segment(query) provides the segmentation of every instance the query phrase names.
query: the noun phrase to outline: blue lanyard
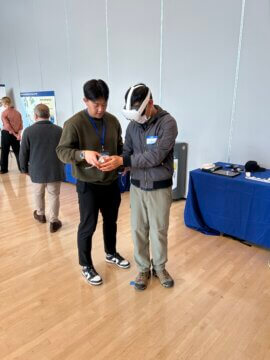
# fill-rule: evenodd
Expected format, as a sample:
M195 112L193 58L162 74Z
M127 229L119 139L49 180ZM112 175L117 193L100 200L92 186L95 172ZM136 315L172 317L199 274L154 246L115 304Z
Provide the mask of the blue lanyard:
M105 123L103 118L102 132L101 135L99 134L98 129L95 122L92 117L91 117L86 109L85 111L88 117L90 122L94 128L95 131L97 136L98 136L101 144L101 150L104 151L105 139L106 128Z

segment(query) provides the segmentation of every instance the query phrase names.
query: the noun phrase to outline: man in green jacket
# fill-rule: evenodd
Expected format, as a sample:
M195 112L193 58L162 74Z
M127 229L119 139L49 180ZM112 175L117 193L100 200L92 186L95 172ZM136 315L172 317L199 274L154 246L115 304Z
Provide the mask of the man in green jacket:
M117 170L106 172L99 171L101 163L106 161L106 157L113 155L118 155L122 153L122 146L121 127L116 117L106 111L109 94L109 88L103 80L90 80L84 84L84 101L87 108L77 113L65 122L61 139L56 151L59 158L63 163L72 163L72 174L77 180L77 190L79 201L80 221L77 238L78 244L79 263L82 267L82 274L91 285L102 285L102 279L95 269L91 258L92 238L96 228L99 209L103 217L103 232L106 261L122 268L129 268L131 264L116 251L116 239L118 211L121 200L120 191L118 185L118 174Z

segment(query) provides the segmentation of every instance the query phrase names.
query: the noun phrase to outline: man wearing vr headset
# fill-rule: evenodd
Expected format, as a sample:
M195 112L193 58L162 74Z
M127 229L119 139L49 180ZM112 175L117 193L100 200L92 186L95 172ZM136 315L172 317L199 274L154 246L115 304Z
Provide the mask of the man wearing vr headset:
M91 285L102 285L102 279L95 269L91 258L92 239L97 223L99 209L103 218L103 232L106 261L122 268L129 268L131 264L116 251L116 239L118 211L121 199L118 184L118 174L117 170L106 173L100 171L100 166L108 156L122 153L122 146L121 127L117 118L106 111L109 94L109 88L103 80L90 80L84 84L84 101L87 108L79 112L65 122L61 139L56 151L61 161L72 164L72 172L77 181L77 190L79 201L80 221L77 238L78 244L79 262L82 267L82 274Z
M139 272L135 281L135 289L140 290L146 289L150 276L151 264L149 246L151 240L153 275L158 277L163 287L172 287L175 283L165 268L167 260L167 235L169 223L169 214L172 198L171 192L173 171L173 149L178 132L176 121L170 114L154 104L149 88L143 84L137 84L129 89L125 96L125 106L123 110L124 116L131 121L127 128L124 147L122 156L112 156L101 167L101 171L110 171L116 167L123 165L131 168L131 187L130 191L132 236L134 244L134 256Z

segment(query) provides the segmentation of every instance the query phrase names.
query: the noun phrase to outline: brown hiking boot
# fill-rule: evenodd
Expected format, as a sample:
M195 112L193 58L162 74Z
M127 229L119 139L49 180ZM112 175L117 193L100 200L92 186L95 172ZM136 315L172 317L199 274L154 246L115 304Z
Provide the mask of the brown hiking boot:
M44 215L39 215L38 216L37 211L36 209L33 213L34 218L41 223L46 223L46 216Z
M167 288L173 287L174 285L174 281L170 275L167 271L166 269L160 270L162 271L157 271L154 269L152 270L153 276L154 276L159 278L161 285Z
M62 226L62 222L59 220L55 221L50 223L50 232L53 233L60 229Z
M148 284L148 281L150 277L150 271L146 271L148 272L139 272L135 280L134 288L137 290L145 290Z

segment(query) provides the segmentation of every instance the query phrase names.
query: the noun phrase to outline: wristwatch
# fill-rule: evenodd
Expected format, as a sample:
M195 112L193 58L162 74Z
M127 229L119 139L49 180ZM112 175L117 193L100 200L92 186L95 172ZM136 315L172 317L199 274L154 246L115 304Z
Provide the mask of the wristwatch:
M85 155L84 151L81 151L79 157L80 155L80 159L83 160L85 159Z

